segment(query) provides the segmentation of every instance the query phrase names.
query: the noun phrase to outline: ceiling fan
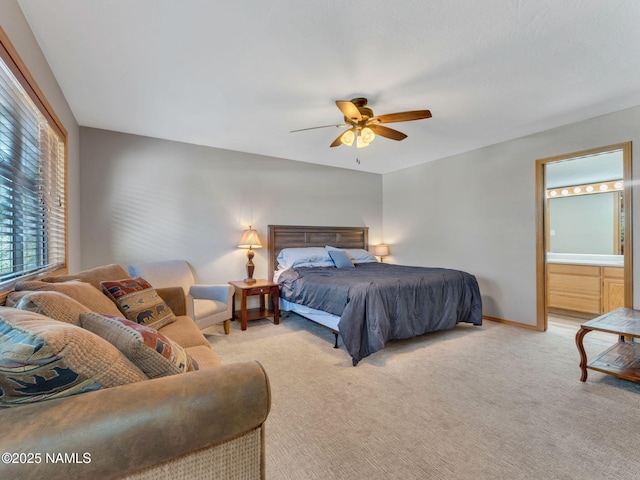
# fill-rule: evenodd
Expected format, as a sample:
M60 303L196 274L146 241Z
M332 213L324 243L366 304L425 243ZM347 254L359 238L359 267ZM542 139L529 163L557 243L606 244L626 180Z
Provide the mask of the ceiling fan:
M402 112L376 116L371 109L367 107L368 99L360 97L347 101L339 100L335 103L344 116L345 123L336 125L328 125L294 130L290 133L320 128L335 127L350 127L343 132L331 143L330 147L335 147L343 144L351 147L355 139L357 148L367 147L373 141L377 135L397 141L402 140L408 136L401 132L381 125L386 123L403 122L429 118L432 116L430 110L419 110Z

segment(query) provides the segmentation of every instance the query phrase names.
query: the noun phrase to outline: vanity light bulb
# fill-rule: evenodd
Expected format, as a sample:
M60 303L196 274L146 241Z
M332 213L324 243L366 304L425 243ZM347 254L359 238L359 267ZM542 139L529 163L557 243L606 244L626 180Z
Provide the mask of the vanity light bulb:
M601 184L599 188L601 191L605 191L608 190L608 185L606 184Z
M587 192L593 192L594 188L593 186L587 186L586 189Z
M558 196L557 195L557 191L553 190L548 194L552 197Z
M616 182L614 185L615 188L617 189L621 189L623 187L623 183L621 182Z
M577 194L580 193L581 193L582 189L579 187L575 187L577 188L574 188L573 192Z
M561 192L561 194L565 196L569 194L569 191L567 189L563 189Z

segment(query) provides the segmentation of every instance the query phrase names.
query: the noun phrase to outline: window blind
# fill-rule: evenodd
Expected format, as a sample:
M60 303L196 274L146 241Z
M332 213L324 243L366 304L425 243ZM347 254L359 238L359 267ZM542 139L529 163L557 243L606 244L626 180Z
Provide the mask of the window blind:
M0 284L31 274L57 269L66 264L65 142L37 106L4 60L0 58Z

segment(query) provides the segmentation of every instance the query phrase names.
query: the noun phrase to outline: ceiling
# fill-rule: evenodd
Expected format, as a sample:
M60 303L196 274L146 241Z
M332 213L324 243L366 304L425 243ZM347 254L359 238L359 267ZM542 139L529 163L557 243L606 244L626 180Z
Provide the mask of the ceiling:
M18 0L80 126L99 128L375 173L385 173L640 104L640 3L636 0L402 0L313 0L244 0L240 1L190 0ZM390 125L409 136L400 142L378 137L367 149L328 146L341 131L333 127L289 134L294 129L342 123L343 119L334 101L366 96L376 115L418 109L430 109L434 118Z
M545 166L545 188L556 188L619 180L624 179L624 158L622 149L612 151L572 158L568 160L547 163Z

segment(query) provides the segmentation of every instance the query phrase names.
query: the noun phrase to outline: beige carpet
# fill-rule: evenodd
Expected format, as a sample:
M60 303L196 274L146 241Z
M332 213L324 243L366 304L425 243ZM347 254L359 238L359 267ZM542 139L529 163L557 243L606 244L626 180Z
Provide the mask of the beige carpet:
M388 344L387 348L367 358L354 368L344 348L333 349L333 334L293 314L276 326L269 320L253 321L243 333L235 321L230 335L225 337L220 326L209 338L223 362L258 360L264 365L271 379L273 402L267 425L267 477L273 480L340 479L357 480L398 479L640 479L640 385L590 371L587 383L580 382L579 360L574 338L578 323L552 323L548 332L542 333L486 321L482 327L462 324L451 330ZM584 338L587 350L594 353L616 340L615 336L593 333Z

